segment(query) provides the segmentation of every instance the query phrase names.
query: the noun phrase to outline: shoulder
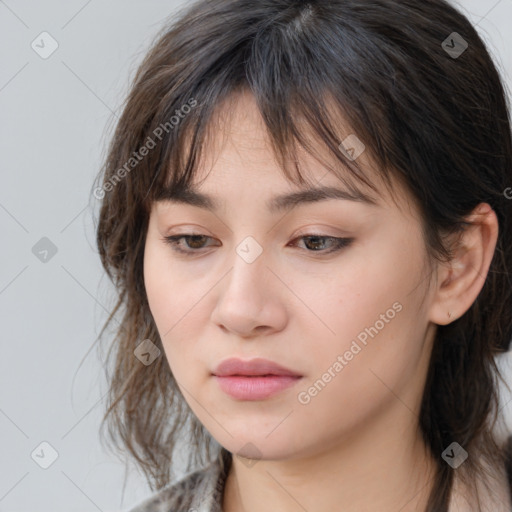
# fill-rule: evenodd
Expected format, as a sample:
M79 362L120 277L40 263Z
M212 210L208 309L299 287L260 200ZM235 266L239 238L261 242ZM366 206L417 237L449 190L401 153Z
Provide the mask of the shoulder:
M151 496L127 511L129 512L221 512L221 504L224 485L229 467L216 460L203 468L186 474L178 480L164 487Z

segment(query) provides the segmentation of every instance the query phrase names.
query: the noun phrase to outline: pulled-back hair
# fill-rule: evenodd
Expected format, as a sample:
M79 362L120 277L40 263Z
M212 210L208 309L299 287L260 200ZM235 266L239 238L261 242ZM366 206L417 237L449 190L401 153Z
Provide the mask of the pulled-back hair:
M187 469L221 455L222 450L192 413L178 387L165 356L146 366L133 353L140 342L149 339L164 352L148 303L143 278L143 256L150 209L165 187L186 188L194 177L215 112L236 92L248 91L254 96L285 177L295 183L304 183L295 155L297 144L321 160L321 152L333 154L354 179L375 187L359 165L338 148L343 139L353 132L364 143L381 176L391 186L393 178L403 183L420 209L425 243L432 260L447 261L453 256L443 235L462 232L468 224L465 219L479 203L490 203L500 223L497 244L484 287L468 311L450 324L437 327L419 419L422 436L438 465L427 511L446 511L455 473L440 455L453 442L459 443L470 455L456 474L471 484L486 472L483 463L495 468L505 463L503 444L492 434L499 417L498 383L501 378L494 356L507 350L512 336L512 143L509 107L501 78L482 40L466 17L444 0L201 0L187 7L159 34L136 73L93 195L102 200L97 229L97 243L103 267L118 291L117 303L99 335L122 313L108 356L112 369L106 415L111 441L134 457L154 491L168 484L173 475L178 447L191 447ZM447 50L462 38L469 45L459 56ZM342 117L348 129L340 134L338 115ZM314 145L305 133L316 134ZM325 163L330 172L340 172Z

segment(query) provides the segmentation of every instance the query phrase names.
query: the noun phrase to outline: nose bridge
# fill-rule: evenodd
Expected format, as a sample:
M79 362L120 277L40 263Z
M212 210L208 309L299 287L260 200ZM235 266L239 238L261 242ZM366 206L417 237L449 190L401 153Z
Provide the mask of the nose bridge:
M264 253L263 248L252 236L246 236L235 248L235 253L231 259L231 269L227 274L212 316L213 321L231 331L235 331L240 335L246 335L257 328L263 326L276 328L275 323L281 324L284 316L278 313L279 307L274 303L276 297L271 296L272 292L268 289L268 282L269 272L266 266L269 262Z
M265 271L265 259L263 248L253 236L246 236L235 248L235 254L232 260L233 264L233 268L228 275L229 284L226 292L231 294L234 293L237 300L241 300L245 303L247 298L255 299L260 293L259 287L267 280L263 278Z

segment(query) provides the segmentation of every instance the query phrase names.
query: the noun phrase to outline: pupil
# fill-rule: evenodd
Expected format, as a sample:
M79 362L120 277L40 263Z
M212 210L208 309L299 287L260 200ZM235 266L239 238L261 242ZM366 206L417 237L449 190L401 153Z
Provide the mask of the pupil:
M313 241L313 248L319 249L319 244L321 246L318 241L322 239L319 237L308 237L309 242Z
M200 235L193 235L190 239L190 241L192 244L194 248L198 248L198 247L193 245L196 242L201 241L199 240L204 239L204 236ZM200 243L199 245L201 245Z

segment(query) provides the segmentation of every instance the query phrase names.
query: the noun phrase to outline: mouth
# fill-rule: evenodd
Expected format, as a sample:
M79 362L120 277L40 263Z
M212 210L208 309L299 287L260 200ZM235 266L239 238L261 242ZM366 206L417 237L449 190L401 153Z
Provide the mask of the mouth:
M294 385L301 377L271 375L259 376L242 376L235 375L231 376L215 377L222 391L234 398L240 400L262 400L270 397Z
M245 361L235 358L231 358L223 361L212 374L215 379L218 383L221 390L233 398L240 400L262 400L277 394L294 385L303 377L300 374L271 361L263 359L254 359L249 361Z

